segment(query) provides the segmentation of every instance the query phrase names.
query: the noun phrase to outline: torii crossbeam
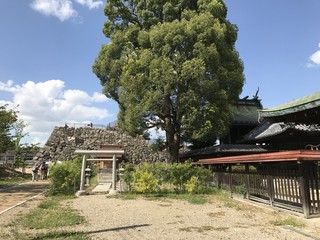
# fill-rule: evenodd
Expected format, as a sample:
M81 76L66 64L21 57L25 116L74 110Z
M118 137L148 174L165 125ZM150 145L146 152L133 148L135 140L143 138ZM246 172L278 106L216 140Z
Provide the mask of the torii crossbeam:
M111 160L113 161L112 170L112 188L109 193L116 193L116 156L122 155L124 154L124 150L118 150L120 149L114 150L83 150L77 149L79 150L75 150L75 154L83 155L82 165L81 174L80 188L78 192L77 191L77 195L81 195L85 193L84 189L85 179L85 173L86 163L88 156L93 156L91 155L99 156L103 156L108 155L112 156L112 158L104 159L99 159L91 158L90 160L102 161Z

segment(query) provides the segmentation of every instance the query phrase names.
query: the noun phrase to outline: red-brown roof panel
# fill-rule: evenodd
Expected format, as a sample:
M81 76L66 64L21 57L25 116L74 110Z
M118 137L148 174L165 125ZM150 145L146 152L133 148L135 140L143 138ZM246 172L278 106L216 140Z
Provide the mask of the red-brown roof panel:
M225 157L205 159L199 160L193 164L200 165L223 164L249 163L273 162L294 161L301 161L314 160L312 161L319 160L320 162L320 151L304 150L295 150L291 151L285 151L269 153L265 153L245 155Z

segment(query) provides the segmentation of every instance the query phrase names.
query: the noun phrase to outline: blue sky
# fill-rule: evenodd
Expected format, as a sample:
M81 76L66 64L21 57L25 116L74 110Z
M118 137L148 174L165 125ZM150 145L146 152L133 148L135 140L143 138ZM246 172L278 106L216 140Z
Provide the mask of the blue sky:
M104 0L4 0L0 4L0 105L18 106L21 118L30 125L25 130L30 133L26 141L45 143L54 126L62 126L66 123L85 123L108 124L116 119L118 110L117 104L101 94L100 82L92 72L92 65L102 45L109 41L102 33L103 24L106 19L103 13ZM273 107L318 91L320 87L320 37L319 16L320 1L316 0L270 0L266 1L246 0L225 0L228 7L228 19L239 27L236 47L244 64L246 81L242 95L252 97L259 87L259 96L265 108Z

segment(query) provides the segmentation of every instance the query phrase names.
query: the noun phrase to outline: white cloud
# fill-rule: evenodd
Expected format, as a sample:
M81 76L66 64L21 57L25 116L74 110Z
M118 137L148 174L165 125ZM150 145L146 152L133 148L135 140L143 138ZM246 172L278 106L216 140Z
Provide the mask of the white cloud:
M320 65L320 50L318 50L312 54L309 58L309 62L307 63L307 67L314 67ZM320 44L319 42L319 46L320 48Z
M47 16L53 16L58 17L60 21L64 21L69 19L78 15L77 11L73 8L71 0L35 0L30 4L31 8Z
M12 88L11 90L12 84L13 86L13 82L12 80L8 80L6 83L2 82L0 82L0 91L9 91L9 92L13 90Z
M89 8L90 9L98 8L103 5L103 1L101 0L74 0L78 3Z
M30 4L31 8L47 16L53 16L59 18L60 21L65 21L69 19L74 19L75 17L79 17L78 11L76 11L71 0L32 0L34 1ZM103 4L102 0L76 0L74 1L90 9L98 8L103 5Z
M310 59L314 64L319 65L320 63L320 50L317 51L310 56Z
M15 85L11 80L6 83L0 82L0 91L8 92L13 94L13 99L11 102L3 100L0 100L0 104L8 103L10 107L18 105L19 117L30 125L25 129L33 138L42 139L42 144L47 138L55 126L62 126L66 123L75 122L81 123L88 122L95 122L103 120L114 115L112 114L106 109L94 106L95 103L100 103L108 101L108 98L101 94L95 92L92 96L85 92L80 90L72 90L70 89L64 90L65 86L63 80L48 80L48 81L36 83L32 81L27 81L26 83L19 85Z

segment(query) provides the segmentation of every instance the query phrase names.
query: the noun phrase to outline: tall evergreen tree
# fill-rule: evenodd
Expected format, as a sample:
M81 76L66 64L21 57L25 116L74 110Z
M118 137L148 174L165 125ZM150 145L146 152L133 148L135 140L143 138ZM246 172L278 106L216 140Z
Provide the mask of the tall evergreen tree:
M182 140L195 143L203 143L212 144L218 136L226 131L230 118L230 107L238 98L244 82L243 65L235 48L235 44L237 37L237 27L226 20L227 10L224 0L108 0L105 9L106 21L103 30L106 37L111 41L107 44L103 45L93 66L93 70L103 85L106 96L111 98L118 102L120 110L118 117L118 123L121 128L134 135L143 133L147 128L156 127L165 131L167 147L172 161L178 160L179 147Z

